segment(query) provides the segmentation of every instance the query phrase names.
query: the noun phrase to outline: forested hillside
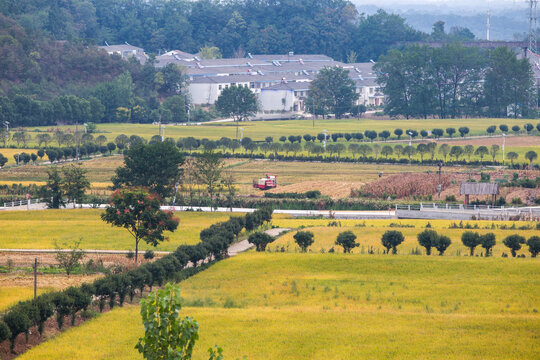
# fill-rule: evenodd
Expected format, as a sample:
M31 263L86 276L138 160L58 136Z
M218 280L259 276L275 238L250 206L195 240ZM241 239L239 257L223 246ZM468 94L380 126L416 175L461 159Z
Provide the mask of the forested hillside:
M164 50L178 49L189 52L196 52L205 45L211 44L219 47L225 57L247 53L285 53L289 51L300 53L321 53L343 61L349 51L354 50L359 55L358 60L367 61L385 52L388 46L398 41L420 40L424 35L408 26L401 17L380 12L371 16L364 16L347 0L253 0L222 2L207 0L198 1L172 0L4 0L0 6L0 12L15 19L28 31L42 32L57 40L74 39L88 39L102 46L106 40L109 44L126 42L143 48L148 52L157 53Z

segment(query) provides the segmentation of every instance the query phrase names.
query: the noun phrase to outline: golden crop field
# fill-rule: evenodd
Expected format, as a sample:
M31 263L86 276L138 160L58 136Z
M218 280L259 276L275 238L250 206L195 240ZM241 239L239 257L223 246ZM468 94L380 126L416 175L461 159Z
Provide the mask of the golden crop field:
M32 211L12 211L0 213L0 248L41 249L55 249L55 241L62 243L68 241L72 242L81 239L81 247L85 249L114 250L134 250L134 241L130 234L124 229L111 226L101 220L100 215L104 210L92 209ZM200 231L213 223L227 220L229 215L224 213L181 212L174 215L181 220L178 229L172 233L164 233L170 239L162 243L155 248L142 242L139 250L153 249L159 251L174 251L180 244L195 244L200 241L199 236Z
M534 259L403 256L324 254L274 254L252 252L223 261L181 283L182 293L186 305L180 315L194 317L200 324L200 338L195 347L194 360L208 359L207 349L217 344L224 348L226 359L235 359L245 355L250 359L310 360L345 359L460 359L535 359L540 349L537 337L539 327L540 279L536 276L540 264ZM133 347L143 332L138 306L127 306L107 313L34 348L19 358L26 360L50 358L75 359L133 359L142 358Z
M314 233L314 244L308 249L313 252L327 252L333 248L335 252L343 252L343 248L334 244L339 232L350 230L357 236L356 242L361 245L353 249L352 253L367 254L371 248L376 253L383 253L384 248L381 243L381 237L387 230L396 230L402 232L405 238L404 242L398 246L398 254L410 254L414 251L419 250L425 255L425 249L418 244L417 234L425 230L428 222L432 229L451 238L452 243L446 251L444 256L468 255L469 249L461 243L461 234L466 231L472 231L480 234L495 233L497 243L493 250L493 256L499 257L503 253L510 254L510 250L501 243L506 236L517 234L528 238L538 233L535 227L536 223L532 222L488 221L462 221L464 228L468 224L472 227L477 225L480 229L450 228L453 223L459 225L461 221L439 220L344 220L335 220L341 226L337 227L327 225L334 220L324 219L295 219L278 217L271 221L274 225L285 228L294 228L305 227L302 231L310 231ZM266 250L275 251L300 252L300 248L296 244L293 237L296 231L292 231L282 236L268 246ZM524 245L518 253L530 256L527 245ZM476 249L476 254L480 254L484 249L479 246ZM532 228L527 230L518 230L522 226L527 226ZM432 249L432 255L438 254L437 249ZM413 227L395 227L390 224ZM500 229L504 227L509 229Z
M0 289L0 312L4 311L4 310L20 301L28 299L33 297L33 287L10 287L2 286ZM41 288L37 293L41 293L47 290L42 289Z
M15 161L14 154L16 157L16 155L24 152L28 154L36 153L37 155L37 149L22 149L4 148L0 148L0 154L4 155L8 160L7 165L12 165L16 164L16 159ZM39 162L39 157L38 160Z

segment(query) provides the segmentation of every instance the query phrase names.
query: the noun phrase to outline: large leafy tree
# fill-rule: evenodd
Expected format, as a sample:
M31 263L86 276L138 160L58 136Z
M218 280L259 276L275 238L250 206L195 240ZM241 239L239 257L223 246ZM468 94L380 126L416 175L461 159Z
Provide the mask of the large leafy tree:
M72 165L63 167L62 170L64 177L63 186L65 194L68 200L73 202L74 206L76 202L81 203L84 198L85 192L86 190L90 189L90 182L86 176L87 170L80 165Z
M236 138L238 138L238 131L239 121L245 120L249 117L254 115L259 108L259 106L256 95L247 87L233 85L224 89L223 89L215 104L217 110L224 115L232 117L236 123L237 126L236 131Z
M491 51L489 55L484 84L484 91L487 105L489 109L489 115L497 117L506 117L509 105L512 113L516 117L520 115L526 115L528 110L533 106L534 84L533 72L528 59L518 59L513 51L505 47L501 47Z
M316 78L310 85L310 89L308 99L308 103L316 104L317 107L322 107L326 113L333 113L336 118L340 118L345 113L350 111L358 97L354 82L350 78L347 70L337 67L324 67L318 74Z
M154 142L147 145L143 144L138 144L129 148L124 158L124 165L116 169L116 172L112 179L114 190L124 186L139 186L146 187L152 192L157 193L160 197L164 198L171 195L174 184L178 179L181 173L180 167L184 162L184 157L172 142Z
M141 240L151 245L156 246L165 239L163 231L174 231L178 226L179 220L174 218L172 212L165 212L160 209L160 199L158 195L150 193L142 189L122 189L114 192L110 200L110 204L101 216L102 220L114 226L125 228L135 239L135 260L137 263L138 255L138 248Z

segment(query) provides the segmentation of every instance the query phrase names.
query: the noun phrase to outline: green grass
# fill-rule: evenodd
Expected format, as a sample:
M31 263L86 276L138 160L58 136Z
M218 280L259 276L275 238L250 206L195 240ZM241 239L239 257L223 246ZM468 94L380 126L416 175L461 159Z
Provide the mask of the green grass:
M262 140L268 136L272 136L276 140L281 136L311 134L321 133L325 128L329 133L362 132L366 130L374 130L378 131L389 130L394 138L393 130L397 128L418 130L431 130L436 127L444 129L451 127L458 129L459 127L466 126L470 128L470 135L486 135L486 128L491 125L507 124L510 128L514 125L518 125L523 129L523 124L530 123L536 125L538 119L483 119L431 119L427 121L423 119L397 120L349 119L336 119L315 120L315 127L312 120L300 120L243 122L239 125L244 129L244 136L257 140ZM180 126L170 125L166 126L165 136L174 138L192 136L200 138L218 139L224 136L235 139L236 133L236 125L232 123L218 123L196 126ZM110 142L119 134L125 134L129 136L135 134L148 139L154 135L158 135L158 126L149 124L134 124L110 123L108 124L98 124L98 133L105 135ZM60 128L74 130L75 126L61 126ZM37 127L40 131L47 131L51 127ZM36 129L36 127L30 127L30 131ZM33 137L37 133L32 133Z
M61 243L67 241L73 241L81 239L81 247L87 249L114 250L125 250L134 249L134 241L127 231L121 228L112 227L101 220L100 215L103 211L91 209L78 209L74 210L19 211L0 212L0 248L43 249L55 249L55 240ZM180 219L180 223L176 232L164 234L170 239L162 243L155 248L141 242L141 250L152 249L160 251L174 251L180 244L195 244L200 241L199 236L200 231L213 223L228 220L229 214L219 213L180 212L174 215Z
M248 359L468 359L534 359L540 350L538 342L540 289L539 264L537 259L393 256L326 254L288 254L248 253L222 262L180 284L186 304L193 305L182 310L182 315L192 316L200 323L200 340L196 346L194 359L208 359L207 349L216 344L223 346L228 360L247 355ZM143 332L138 306L129 306L103 315L77 328L73 328L23 355L21 359L61 358L66 359L132 359L141 358L133 347Z

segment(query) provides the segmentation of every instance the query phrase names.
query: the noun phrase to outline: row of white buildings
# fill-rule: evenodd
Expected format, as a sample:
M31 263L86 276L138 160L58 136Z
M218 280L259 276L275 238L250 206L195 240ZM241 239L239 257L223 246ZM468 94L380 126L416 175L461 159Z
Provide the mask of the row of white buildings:
M296 55L292 53L281 55L249 55L245 58L234 58L209 60L201 59L196 55L187 53L177 50L173 50L156 57L155 67L163 67L172 63L184 68L189 79L189 90L191 103L195 105L211 105L216 101L223 89L233 85L246 87L252 90L259 98L262 113L303 113L310 83L322 68L338 66L348 70L350 78L354 81L359 98L357 103L369 106L380 106L384 104L384 97L376 82L376 75L373 70L373 63L344 63L336 61L326 55ZM143 49L126 44L100 47L110 54L118 54L124 58L135 57L143 63L147 60Z

